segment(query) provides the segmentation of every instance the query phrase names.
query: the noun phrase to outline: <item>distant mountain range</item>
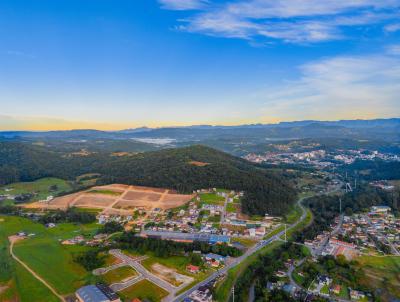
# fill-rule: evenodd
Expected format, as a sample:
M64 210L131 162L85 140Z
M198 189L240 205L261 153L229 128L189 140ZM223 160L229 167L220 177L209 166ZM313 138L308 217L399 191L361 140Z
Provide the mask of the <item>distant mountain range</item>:
M390 119L356 120L322 121L313 120L290 122L283 122L276 124L254 124L234 126L224 126L198 125L178 127L149 128L145 127L115 131L105 131L86 129L63 131L48 131L44 132L26 131L8 131L0 132L0 140L53 142L58 141L71 143L102 142L100 143L111 141L128 144L136 144L127 149L131 151L139 147L138 151L149 150L162 147L178 147L196 144L202 144L211 146L237 155L242 153L234 151L239 147L243 150L242 146L252 146L277 141L311 139L345 139L357 141L375 141L389 143L400 142L400 117Z

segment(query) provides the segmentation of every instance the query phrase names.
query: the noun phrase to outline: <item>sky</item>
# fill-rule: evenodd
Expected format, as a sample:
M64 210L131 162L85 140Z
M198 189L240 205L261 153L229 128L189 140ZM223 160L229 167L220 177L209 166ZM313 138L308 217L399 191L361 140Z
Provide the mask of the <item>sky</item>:
M0 130L57 130L84 128L108 130L131 128L143 126L155 127L206 124L230 125L315 119L319 120L362 119L400 117L400 0L170 0L1 0L0 5Z

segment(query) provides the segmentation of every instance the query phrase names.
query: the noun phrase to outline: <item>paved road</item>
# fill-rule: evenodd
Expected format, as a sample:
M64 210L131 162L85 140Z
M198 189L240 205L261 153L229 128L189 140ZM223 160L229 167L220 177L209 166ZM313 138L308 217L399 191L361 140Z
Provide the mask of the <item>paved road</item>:
M239 264L248 257L262 249L273 242L273 241L278 240L283 235L285 231L281 231L281 232L266 240L261 241L254 246L247 250L243 255L239 257L234 259L231 263L227 265L223 268L214 273L207 278L201 282L196 284L195 286L176 297L171 301L176 302L181 301L186 298L192 293L200 287L207 284L221 275L225 274L232 268ZM307 213L306 210L302 204L302 201L308 197L305 197L298 200L297 203L302 210L302 215L298 221L288 226L287 231L293 228L306 218Z
M102 275L108 272L109 271L113 270L120 267L126 266L126 265L123 261L122 263L118 263L107 267L101 268L96 269L91 272L95 275Z
M13 251L14 243L21 239L22 238L20 238L16 236L11 236L9 237L10 245L10 253L13 259L14 259L19 263L27 270L37 279L49 289L54 295L58 297L61 301L66 302L65 298L62 296L49 284L36 273L27 265L15 255Z
M140 281L144 280L144 277L141 275L139 275L135 277L128 280L124 282L115 283L110 286L111 289L116 292L121 291L139 282Z
M336 235L340 230L342 226L344 217L344 213L339 216L339 222L337 226L335 228L329 235L325 237L322 243L321 243L317 249L311 249L313 256L317 256L321 255L322 251L324 250L328 243L330 238Z
M229 193L225 198L223 209L220 217L220 222L222 225L225 221L226 215L226 209L229 197Z

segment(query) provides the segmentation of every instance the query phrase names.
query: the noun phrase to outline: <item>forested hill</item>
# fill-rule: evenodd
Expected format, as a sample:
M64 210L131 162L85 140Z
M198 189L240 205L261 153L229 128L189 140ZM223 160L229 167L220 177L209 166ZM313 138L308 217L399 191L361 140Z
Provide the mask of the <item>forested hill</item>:
M50 151L44 148L21 143L0 143L0 182L4 184L17 181L28 181L47 176L52 176L73 180L76 176L86 173L101 173L99 183L121 183L173 188L181 192L190 192L196 189L212 187L217 187L246 191L242 204L243 211L250 214L262 214L267 213L275 215L284 213L294 201L296 193L280 176L264 169L258 168L243 160L208 147L196 146L174 149L169 149L126 156L112 156L107 153L98 153L85 156L68 156Z

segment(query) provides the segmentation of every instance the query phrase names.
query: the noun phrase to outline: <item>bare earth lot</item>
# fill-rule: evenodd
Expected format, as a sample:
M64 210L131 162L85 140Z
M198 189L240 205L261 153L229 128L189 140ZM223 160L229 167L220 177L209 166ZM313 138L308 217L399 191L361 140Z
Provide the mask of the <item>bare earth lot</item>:
M183 284L187 285L191 283L194 279L192 277L180 274L175 270L162 265L157 263L156 263L151 266L151 272L157 276L175 286L180 286Z
M83 208L102 209L104 214L127 214L134 209L139 208L149 210L156 208L167 209L178 207L186 203L192 199L194 195L177 194L175 191L161 188L156 188L135 186L131 186L120 184L112 184L110 185L94 187L88 190L59 197L56 198L48 203L38 202L25 205L29 208L64 209L73 206Z

